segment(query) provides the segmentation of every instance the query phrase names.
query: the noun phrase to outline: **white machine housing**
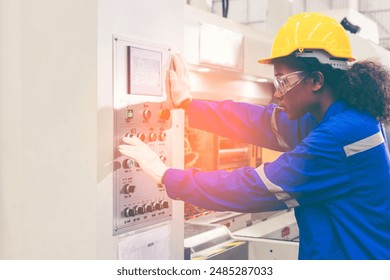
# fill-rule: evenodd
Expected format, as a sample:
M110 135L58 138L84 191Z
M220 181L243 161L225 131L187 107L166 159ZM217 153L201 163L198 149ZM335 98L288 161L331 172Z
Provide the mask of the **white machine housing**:
M0 88L0 173L0 259L116 259L121 258L144 259L183 259L183 202L172 202L172 216L164 222L113 235L114 203L114 122L113 35L131 38L137 41L171 47L176 52L181 52L183 47L184 8L187 2L183 0L124 0L106 1L100 0L78 1L7 1L1 1L0 56L1 63ZM170 158L170 165L181 168L183 164L183 139L177 138L177 158ZM177 120L177 130L182 129L183 111L171 111L171 120ZM164 250L154 250L160 245ZM143 250L143 254L136 254Z

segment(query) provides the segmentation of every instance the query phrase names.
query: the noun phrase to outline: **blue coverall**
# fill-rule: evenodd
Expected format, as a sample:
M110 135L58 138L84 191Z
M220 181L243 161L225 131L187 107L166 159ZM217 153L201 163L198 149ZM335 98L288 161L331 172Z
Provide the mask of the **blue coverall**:
M188 113L190 127L198 128L240 141L279 151L285 152L273 162L263 164L257 168L243 167L230 172L221 170L208 172L202 172L196 169L183 170L169 169L165 175L165 184L168 195L173 199L182 199L200 207L219 211L258 212L295 208L295 214L300 234L299 259L390 259L390 194L389 153L379 122L369 114L358 111L344 103L337 101L330 106L321 122L317 123L309 113L298 120L289 120L286 114L275 105L261 106L230 101L213 102L193 100Z

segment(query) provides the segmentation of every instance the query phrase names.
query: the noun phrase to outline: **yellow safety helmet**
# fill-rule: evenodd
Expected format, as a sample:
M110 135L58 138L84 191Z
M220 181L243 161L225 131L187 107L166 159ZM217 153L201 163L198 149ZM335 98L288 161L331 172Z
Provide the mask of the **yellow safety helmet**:
M304 13L301 13L291 16L278 32L273 42L270 58L261 59L257 62L264 64L272 64L272 60L276 58L287 56L295 52L304 54L308 50L314 51L312 57L318 57L314 54L324 51L332 58L337 60L354 61L355 59L352 55L351 48L348 36L342 25L332 18L323 14L312 12L308 12ZM309 55L301 55L306 57Z

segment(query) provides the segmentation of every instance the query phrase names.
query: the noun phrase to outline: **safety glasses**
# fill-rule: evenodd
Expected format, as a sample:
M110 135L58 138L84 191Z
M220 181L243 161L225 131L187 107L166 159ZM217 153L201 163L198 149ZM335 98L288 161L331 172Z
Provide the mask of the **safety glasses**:
M285 75L277 77L274 78L273 81L275 88L280 94L283 97L286 93L297 85L304 80L307 76L305 72L303 71L297 71L295 72L289 73Z

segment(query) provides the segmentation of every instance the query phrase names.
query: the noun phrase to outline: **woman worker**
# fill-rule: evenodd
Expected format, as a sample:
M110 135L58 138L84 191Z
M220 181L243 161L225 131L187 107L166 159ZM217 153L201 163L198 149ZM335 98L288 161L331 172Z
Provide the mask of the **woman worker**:
M219 170L205 173L195 169L181 170L167 167L149 147L135 136L123 138L124 144L119 147L121 153L136 160L147 174L163 185L171 198L183 200L204 208L220 211L259 212L294 208L300 234L299 259L390 259L390 170L389 154L381 124L388 124L390 119L389 101L390 75L384 67L374 61L363 61L348 65L354 60L347 35L342 26L330 17L317 13L303 13L292 16L279 31L274 40L270 57L259 61L274 66L275 99L280 103L263 106L227 101L213 102L192 100L188 85L188 71L186 65L177 54L173 56L174 70L170 71L171 96L174 106L187 110L190 126L216 133L223 136L275 150L285 152L272 163L265 163L256 168L242 167L231 172Z

